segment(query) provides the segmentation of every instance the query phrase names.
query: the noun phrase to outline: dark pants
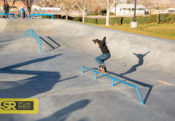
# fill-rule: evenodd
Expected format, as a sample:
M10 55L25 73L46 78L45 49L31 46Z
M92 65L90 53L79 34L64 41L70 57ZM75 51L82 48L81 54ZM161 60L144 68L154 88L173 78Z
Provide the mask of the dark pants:
M9 15L9 11L5 11L5 18L9 18L8 13Z
M106 53L108 54L103 54L95 58L95 59L99 65L102 64L104 64L104 60L105 61L110 58L110 53Z
M21 12L21 18L25 18L25 12Z

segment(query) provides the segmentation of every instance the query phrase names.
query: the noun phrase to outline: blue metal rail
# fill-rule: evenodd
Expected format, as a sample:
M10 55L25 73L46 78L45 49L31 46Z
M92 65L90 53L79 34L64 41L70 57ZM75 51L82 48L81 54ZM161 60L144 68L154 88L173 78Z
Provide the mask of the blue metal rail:
M51 16L53 21L54 15L52 14L31 14L31 19L33 19L33 16Z
M138 87L137 86L126 82L118 79L114 77L112 77L106 74L103 74L96 70L94 70L90 68L84 66L83 65L81 70L83 74L84 73L84 69L86 69L94 72L94 77L96 81L97 77L97 74L100 74L109 78L112 79L112 86L116 85L114 84L114 80L115 81L125 84L136 89L137 94L139 98L141 104L144 105L143 99L142 98Z
M35 39L39 45L40 47L40 53L42 53L42 41L34 31L35 30L32 29L25 31L25 36L26 38L28 34L29 35Z
M7 14L3 13L0 13L0 15L5 15L3 16L7 15L10 16L8 15L12 15L13 20L15 18L15 14L11 13Z

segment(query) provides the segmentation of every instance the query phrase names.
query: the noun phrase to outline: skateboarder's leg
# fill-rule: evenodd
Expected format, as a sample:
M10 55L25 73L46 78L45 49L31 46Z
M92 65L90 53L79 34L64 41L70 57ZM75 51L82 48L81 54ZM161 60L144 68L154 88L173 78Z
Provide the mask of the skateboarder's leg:
M103 55L101 55L95 58L95 59L99 65L105 64L104 63L103 58L104 60Z
M96 60L99 65L99 71L102 73L106 74L107 70L104 64L104 60L105 61L110 58L110 54L108 52L107 54L103 54L97 57L96 56Z
M109 57L110 59L110 54L109 53L107 54L103 54L97 57L96 58L97 63L101 65L105 63L103 62L108 59Z
M108 59L109 57L110 59L110 54L103 54L101 55L97 57L96 56L96 60L99 65L99 71L102 73L106 73L107 72L106 68L104 64L104 61Z

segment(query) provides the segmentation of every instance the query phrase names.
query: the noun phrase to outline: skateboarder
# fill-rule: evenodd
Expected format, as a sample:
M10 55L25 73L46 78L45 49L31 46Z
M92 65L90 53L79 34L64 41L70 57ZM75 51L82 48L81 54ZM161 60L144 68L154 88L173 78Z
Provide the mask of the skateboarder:
M100 50L101 48L102 55L99 56L95 58L95 59L99 65L99 71L102 73L106 73L107 72L106 68L104 64L104 60L105 61L110 58L110 51L109 51L107 46L106 45L106 37L104 37L103 40L96 39L92 41L98 46L99 46Z

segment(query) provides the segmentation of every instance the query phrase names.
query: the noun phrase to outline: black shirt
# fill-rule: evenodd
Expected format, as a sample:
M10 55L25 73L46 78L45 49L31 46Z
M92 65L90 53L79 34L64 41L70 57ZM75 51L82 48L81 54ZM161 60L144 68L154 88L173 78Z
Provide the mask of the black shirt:
M96 40L99 45L99 47L101 50L103 54L105 54L110 53L107 46L106 45L106 37L104 37L102 41L97 39L98 40Z
M6 4L4 6L4 11L9 11L9 6L10 5Z

